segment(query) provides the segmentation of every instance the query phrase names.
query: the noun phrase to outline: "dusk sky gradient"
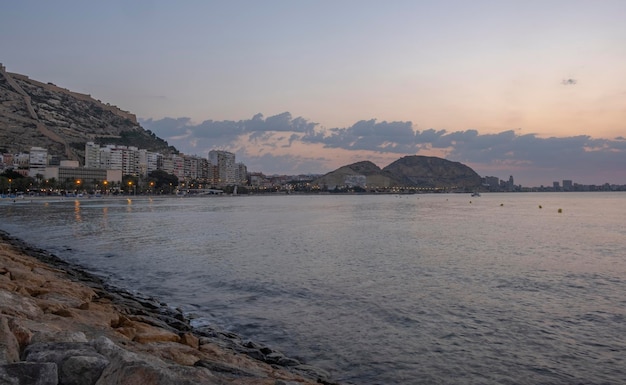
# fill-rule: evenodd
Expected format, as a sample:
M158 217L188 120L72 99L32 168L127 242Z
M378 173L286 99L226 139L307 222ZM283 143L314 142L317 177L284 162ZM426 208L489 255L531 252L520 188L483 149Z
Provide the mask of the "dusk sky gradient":
M10 71L86 94L136 114L143 125L185 153L207 156L209 150L217 148L231 151L252 170L272 174L325 173L352 162L370 160L382 167L405 155L432 155L466 163L482 176L514 177L516 183L535 187L568 178L582 184L626 183L626 1L495 1L340 0L194 1L19 1L4 3L0 15L0 61Z

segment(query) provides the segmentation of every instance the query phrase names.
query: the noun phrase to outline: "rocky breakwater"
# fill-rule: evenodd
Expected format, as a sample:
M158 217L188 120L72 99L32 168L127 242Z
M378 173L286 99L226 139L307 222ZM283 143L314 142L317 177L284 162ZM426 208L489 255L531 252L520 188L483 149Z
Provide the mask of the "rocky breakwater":
M148 385L185 384L255 384L288 385L321 383L330 384L327 373L235 335L208 328L194 329L181 312L157 301L110 287L98 278L47 253L0 232L0 384L79 384L83 385L134 384Z

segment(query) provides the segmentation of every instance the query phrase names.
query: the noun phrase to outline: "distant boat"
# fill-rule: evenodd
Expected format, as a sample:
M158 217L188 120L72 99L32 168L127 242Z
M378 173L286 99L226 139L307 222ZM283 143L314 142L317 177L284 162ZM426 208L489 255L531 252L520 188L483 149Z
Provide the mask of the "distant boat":
M481 196L479 192L475 191L477 192L474 192L470 195L473 197L479 197Z

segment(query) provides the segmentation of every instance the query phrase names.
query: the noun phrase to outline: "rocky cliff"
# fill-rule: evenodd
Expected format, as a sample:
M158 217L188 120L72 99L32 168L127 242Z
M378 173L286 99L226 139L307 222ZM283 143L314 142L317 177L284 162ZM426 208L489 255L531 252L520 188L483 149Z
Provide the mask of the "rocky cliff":
M325 175L313 182L321 186L326 186L332 189L336 186L358 186L370 188L406 187L425 188L472 189L479 187L481 183L481 178L476 172L466 165L437 157L415 156L406 156L381 169L372 162L366 161L356 163L342 167Z
M62 159L71 159L83 161L85 142L92 141L99 143L111 143L135 146L163 153L176 152L168 144L140 126L134 115L115 106L96 100L89 95L73 92L50 83L43 83L15 73L9 73L0 63L0 152L15 153L28 152L32 146L47 148L50 154L58 156Z

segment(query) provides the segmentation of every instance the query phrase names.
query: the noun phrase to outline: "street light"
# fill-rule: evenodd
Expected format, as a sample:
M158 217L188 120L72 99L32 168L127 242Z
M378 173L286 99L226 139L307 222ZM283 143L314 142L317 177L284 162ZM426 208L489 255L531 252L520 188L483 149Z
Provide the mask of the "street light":
M129 195L131 191L130 192L131 185L134 189L134 194L136 197L136 186L135 184L134 186L132 181L128 181L129 191Z
M9 184L9 188L8 195L12 194L11 193L12 187L12 180L10 177L8 180Z

